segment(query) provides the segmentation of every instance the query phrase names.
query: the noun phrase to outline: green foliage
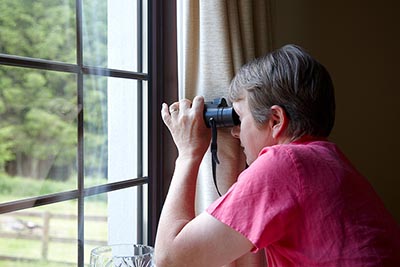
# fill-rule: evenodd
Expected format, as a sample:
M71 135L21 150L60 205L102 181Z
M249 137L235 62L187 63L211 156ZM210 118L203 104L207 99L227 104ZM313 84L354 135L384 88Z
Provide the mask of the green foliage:
M4 166L10 159L17 159L16 155L23 155L25 160L19 157L20 162L14 163L21 165L37 164L38 161L56 158L56 160L50 163L60 166L75 162L77 141L76 132L76 120L77 116L76 91L70 89L75 82L73 74L66 74L9 67L0 67L0 76L5 78L0 80L0 140L3 141L0 150L0 166ZM16 175L27 175L33 177L40 177L42 173L32 173L34 169L26 167L31 173L18 173ZM10 158L10 154L15 155Z
M72 74L4 66L0 66L0 171L7 170L10 174L40 178L52 175L52 169L56 168L68 169L61 178L51 177L58 179L67 179L76 167L77 147L77 115L81 110L77 103L77 89L76 76ZM76 29L75 0L39 0L35 1L19 0L1 0L0 5L0 53L72 63L76 63ZM107 120L105 107L107 102L107 79L85 79L85 114L84 118L85 130L85 165L89 164L88 169L104 173L107 162ZM83 1L83 40L85 64L106 67L107 63L107 1Z
M75 62L76 54L75 16L74 18L75 0L43 0L37 1L15 0L2 0L0 3L0 30L1 34L0 41L0 52L3 53L39 58L70 62Z
M107 24L105 23L107 16L107 1L101 0L93 0L89 1L83 1L83 30L84 34L83 43L83 58L86 65L105 67L107 67Z
M4 164L9 161L14 160L15 156L12 152L12 148L13 148L15 144L15 140L13 138L13 126L5 126L7 127L0 128L0 169L4 168Z

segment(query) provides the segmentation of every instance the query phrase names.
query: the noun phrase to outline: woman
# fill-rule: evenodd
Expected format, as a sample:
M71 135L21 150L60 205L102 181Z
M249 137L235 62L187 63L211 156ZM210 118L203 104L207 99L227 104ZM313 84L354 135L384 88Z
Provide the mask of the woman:
M334 123L335 111L334 90L330 76L324 67L298 46L288 45L242 67L233 80L230 87L230 99L242 123L232 129L232 135L240 139L249 167L240 174L236 183L204 212L195 218L194 199L197 174L200 163L210 143L210 133L203 120L204 98L195 97L193 103L184 99L169 106L162 104L162 117L172 135L179 152L173 177L160 219L155 250L157 267L172 266L223 266L248 253L265 249L268 266L400 266L400 232L398 226L365 178L360 175L335 144L327 140Z

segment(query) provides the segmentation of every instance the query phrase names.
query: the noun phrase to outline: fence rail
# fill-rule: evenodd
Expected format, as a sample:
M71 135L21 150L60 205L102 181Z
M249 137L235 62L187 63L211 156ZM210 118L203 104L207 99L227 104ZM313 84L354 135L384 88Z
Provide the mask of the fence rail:
M11 232L4 232L0 230L0 239L16 239L41 241L41 259L33 259L22 256L20 257L16 257L8 255L0 255L0 260L35 261L42 260L47 261L48 259L49 243L73 243L77 244L77 239L75 238L52 236L50 229L50 223L52 219L72 220L77 221L77 215L51 213L46 211L42 212L20 211L8 216L11 216L24 226L28 232L21 232L17 233ZM17 218L22 218L20 217L42 218L42 223L30 225ZM107 216L85 216L85 222L90 221L107 222ZM85 239L85 244L99 246L106 245L108 241L88 239ZM36 231L34 234L34 228L41 228L40 232ZM63 264L65 262L57 262Z

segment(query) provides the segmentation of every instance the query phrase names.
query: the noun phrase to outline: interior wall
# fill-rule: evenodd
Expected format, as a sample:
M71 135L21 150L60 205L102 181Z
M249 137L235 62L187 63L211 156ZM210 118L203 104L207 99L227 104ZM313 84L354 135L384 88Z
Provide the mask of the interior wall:
M320 61L330 72L335 85L337 110L335 127L330 139L337 143L358 169L366 176L396 219L400 223L400 142L399 138L400 126L399 112L400 106L399 74L400 50L400 18L395 0L371 1L331 1L309 0L303 1L273 0L273 7L275 48L290 43L301 45Z

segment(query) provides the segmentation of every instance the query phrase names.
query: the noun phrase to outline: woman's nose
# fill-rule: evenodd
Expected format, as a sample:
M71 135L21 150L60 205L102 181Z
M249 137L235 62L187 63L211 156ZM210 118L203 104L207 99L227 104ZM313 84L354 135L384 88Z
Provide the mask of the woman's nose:
M238 126L233 126L231 130L231 132L232 136L239 139L240 137L240 125L236 125Z

